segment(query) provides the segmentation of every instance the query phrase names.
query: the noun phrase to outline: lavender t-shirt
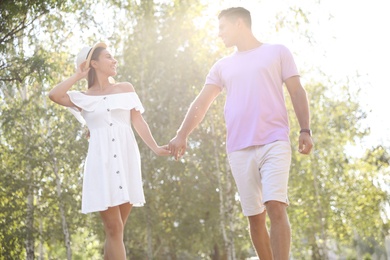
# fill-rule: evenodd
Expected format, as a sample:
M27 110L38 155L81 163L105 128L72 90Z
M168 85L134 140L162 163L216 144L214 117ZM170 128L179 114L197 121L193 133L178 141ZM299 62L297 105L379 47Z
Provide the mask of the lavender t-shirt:
M261 46L251 50L242 52L236 52L216 62L207 76L205 84L218 86L226 90L227 94L226 102L224 111L227 130L227 152L229 153L256 145L264 145L279 140L289 141L289 127L287 110L285 104L283 89L283 82L290 77L299 75L298 71L291 53L285 46L274 44L262 44Z

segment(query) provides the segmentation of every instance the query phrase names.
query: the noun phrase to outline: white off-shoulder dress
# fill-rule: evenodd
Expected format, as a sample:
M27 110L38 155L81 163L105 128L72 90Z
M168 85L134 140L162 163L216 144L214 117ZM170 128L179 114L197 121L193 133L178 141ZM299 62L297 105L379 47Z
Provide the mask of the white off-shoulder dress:
M143 113L144 109L140 100L135 92L130 92L113 94L98 96L92 96L76 91L67 91L72 103L83 110L80 111L75 107L69 109L81 123L86 124L90 132L88 152L85 162L82 195L82 213L87 213L106 210L107 208L125 203L130 203L136 206L142 206L145 202L141 172L140 153L131 125L131 110L135 109Z

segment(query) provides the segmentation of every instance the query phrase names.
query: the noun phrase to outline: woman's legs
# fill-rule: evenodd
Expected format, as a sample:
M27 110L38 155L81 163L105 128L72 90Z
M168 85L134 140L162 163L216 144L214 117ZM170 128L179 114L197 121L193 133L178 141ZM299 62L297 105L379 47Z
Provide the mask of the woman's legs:
M125 204L119 205L121 216L123 225L124 227L130 214L132 208L132 204L126 203Z
M124 228L132 207L132 204L126 203L121 205L108 208L107 210L99 212L103 221L106 236L106 240L104 248L104 260L126 260L126 253L123 241Z

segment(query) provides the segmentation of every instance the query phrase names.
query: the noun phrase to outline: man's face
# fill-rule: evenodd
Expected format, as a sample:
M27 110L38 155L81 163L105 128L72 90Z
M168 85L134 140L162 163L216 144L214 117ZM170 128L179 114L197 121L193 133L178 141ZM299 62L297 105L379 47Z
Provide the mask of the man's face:
M230 20L225 17L221 17L219 20L219 32L218 36L222 39L226 47L231 47L236 45L237 31L237 23Z

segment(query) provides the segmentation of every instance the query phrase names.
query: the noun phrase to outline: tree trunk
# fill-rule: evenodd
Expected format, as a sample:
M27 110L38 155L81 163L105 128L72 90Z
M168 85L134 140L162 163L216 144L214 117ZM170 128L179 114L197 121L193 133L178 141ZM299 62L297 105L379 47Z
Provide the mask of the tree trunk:
M67 259L70 260L72 259L71 238L71 237L67 223L64 204L62 197L61 180L58 169L56 158L54 151L52 151L52 155L53 161L52 160L53 170L55 175L56 185L56 190L59 206L61 221L63 234L64 236L64 240L66 249ZM49 143L50 147L54 147L52 143L49 138ZM49 132L49 136L51 136L51 130L48 126Z
M26 259L29 260L33 260L34 258L34 237L33 233L34 229L33 224L34 226L34 183L33 173L31 170L29 166L27 166L27 178L28 182L27 197L27 202L26 223L26 239L25 243L26 247Z
M146 233L147 239L147 258L148 260L152 260L153 258L153 238L152 225L152 221L150 217L149 210L149 206L145 206L145 216L147 224L146 227L147 235Z
M233 179L227 176L226 175L225 188L225 195L229 200L227 204L226 215L229 226L229 247L231 258L231 260L236 260L236 255L234 243L235 239L235 227L234 222L236 218L235 217L234 205L235 203L234 196L232 196L232 189L235 187L231 180ZM225 161L226 165L226 169L229 169L229 163L227 159Z
M62 227L64 238L67 256L67 259L70 260L72 259L72 255L71 242L70 234L66 219L64 204L62 199L61 182L58 172L57 166L55 160L54 162L54 170L56 178L56 187L57 195L59 203L59 207L61 218Z
M40 217L39 224L39 232L41 239L40 237L39 246L39 251L38 260L43 260L44 258L43 243L43 239L41 235L43 232L43 224L42 217Z
M228 198L228 196L224 196L227 194L223 186L222 174L220 164L218 152L218 148L216 143L216 139L214 137L213 141L214 149L214 155L216 167L216 174L218 179L219 199L220 201L219 205L220 217L220 222L221 230L224 242L225 251L226 251L227 260L236 260L235 254L234 239L231 235L233 226L230 220L233 218L231 218L232 210L226 208L226 204L232 204L225 202L225 197ZM214 128L214 124L215 123L211 122L211 130L213 137L215 133ZM226 224L227 220L230 228L228 232L226 229ZM228 185L227 190L231 190L229 188L230 185L228 180L226 185Z
M326 229L324 221L325 215L322 208L320 198L320 191L319 186L317 180L316 169L312 170L314 176L313 177L313 184L317 201L317 208L319 213L320 229L321 242L318 244L317 240L316 243L316 247L318 247L319 251L319 255L320 259L327 260L328 258L328 252L326 243L327 239L326 234Z
M218 244L214 244L213 254L209 256L211 257L211 260L220 260L220 256Z

